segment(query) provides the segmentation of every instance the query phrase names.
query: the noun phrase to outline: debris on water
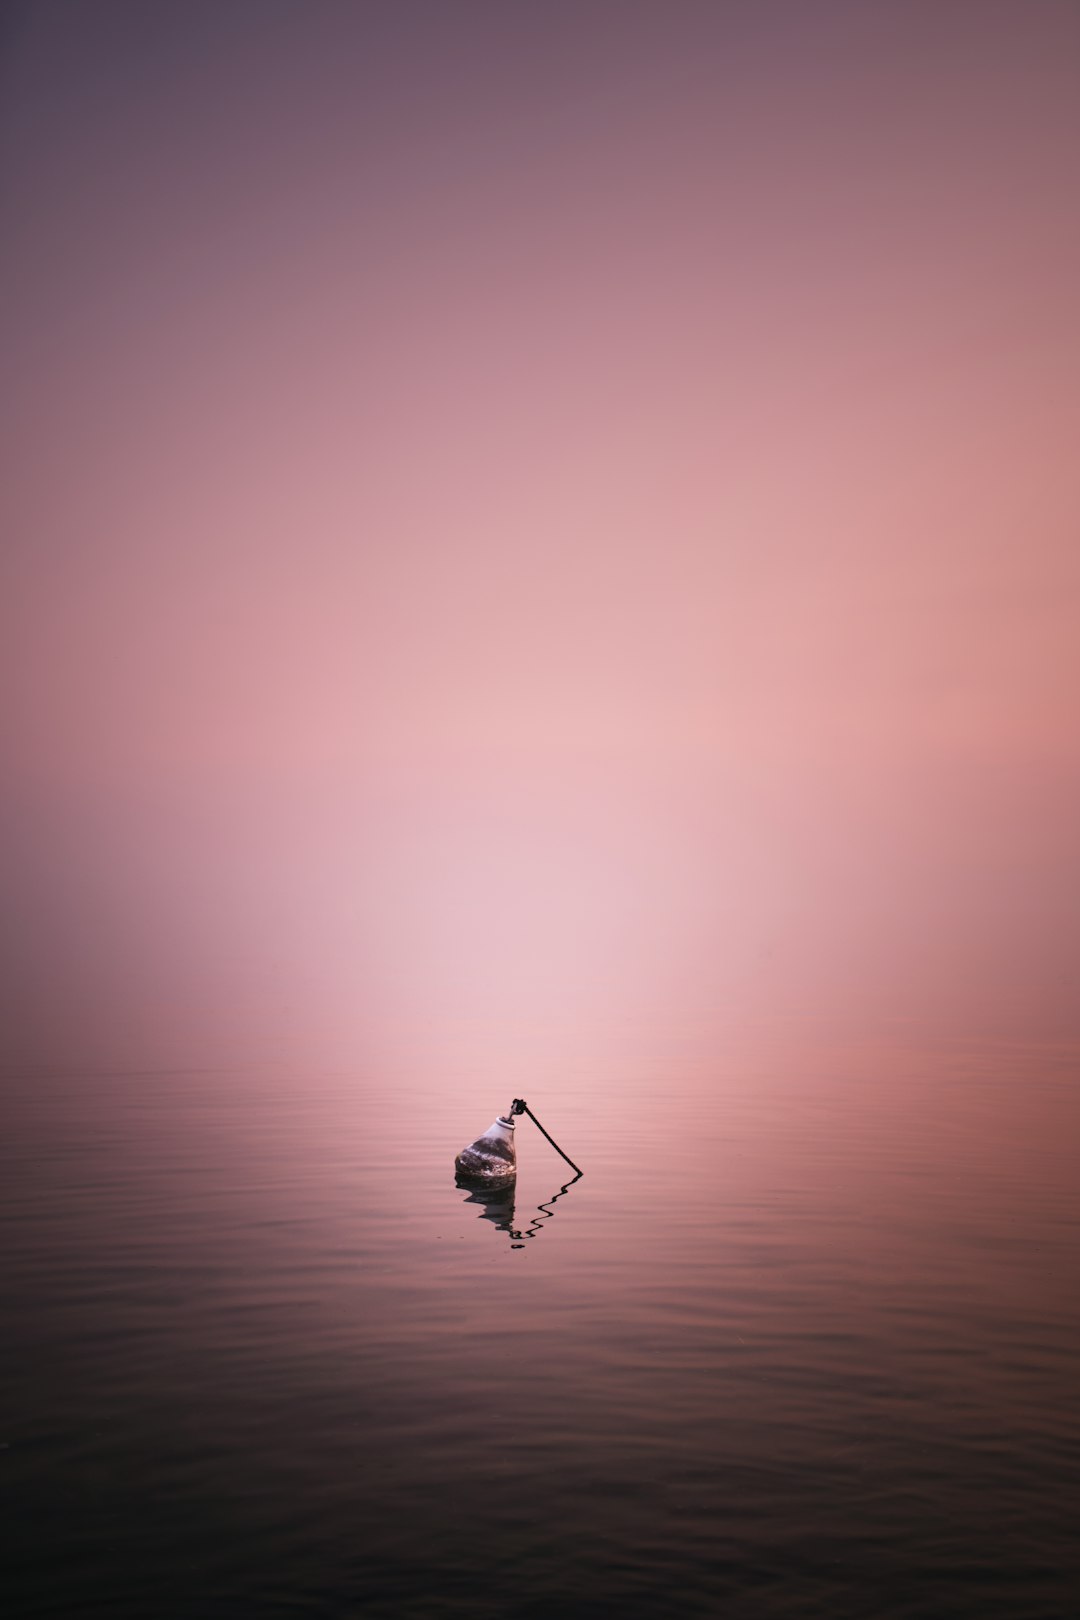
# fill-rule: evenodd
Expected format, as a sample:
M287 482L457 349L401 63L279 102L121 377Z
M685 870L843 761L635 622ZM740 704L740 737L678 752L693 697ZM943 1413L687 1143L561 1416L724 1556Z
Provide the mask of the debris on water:
M516 1151L514 1139L515 1126L512 1117L499 1116L483 1135L461 1151L456 1158L455 1166L459 1182L466 1185L476 1185L491 1188L505 1187L516 1179Z

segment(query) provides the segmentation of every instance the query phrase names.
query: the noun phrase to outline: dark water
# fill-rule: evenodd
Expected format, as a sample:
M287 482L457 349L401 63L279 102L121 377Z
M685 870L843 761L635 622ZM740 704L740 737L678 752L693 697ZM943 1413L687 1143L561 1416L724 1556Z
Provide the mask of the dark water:
M2 1473L9 1552L6 1612L16 1615L209 1616L1061 1616L1075 1612L1080 1343L1077 1051L1071 1046L765 1026L720 1040L686 1031L622 1032L599 1075L585 1063L528 1092L535 1112L586 1171L577 1182L527 1120L517 1130L521 1165L515 1208L483 1206L453 1184L452 1157L524 1088L423 1062L322 1073L280 1062L219 1072L69 1073L8 1078L2 1172L4 1284Z

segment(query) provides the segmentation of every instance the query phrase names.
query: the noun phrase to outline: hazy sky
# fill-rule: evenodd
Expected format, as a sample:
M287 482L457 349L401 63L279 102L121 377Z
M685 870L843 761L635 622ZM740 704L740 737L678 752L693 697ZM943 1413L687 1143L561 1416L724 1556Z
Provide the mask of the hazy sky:
M299 0L41 0L6 8L0 111L0 220L4 243L4 745L11 795L9 939L25 1009L55 981L67 1003L199 960L205 986L239 956L316 964L342 991L409 975L415 1004L481 1006L494 992L530 1015L617 972L710 988L781 974L795 1002L813 998L826 957L835 994L872 959L887 1003L904 1010L946 981L1066 1004L1080 947L1080 596L1077 287L1080 283L1080 7L1054 0L528 3Z

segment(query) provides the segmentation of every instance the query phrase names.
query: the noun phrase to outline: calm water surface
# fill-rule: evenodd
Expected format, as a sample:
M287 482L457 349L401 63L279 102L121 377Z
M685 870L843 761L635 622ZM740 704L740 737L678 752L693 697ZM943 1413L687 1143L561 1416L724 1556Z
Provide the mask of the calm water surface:
M1076 1398L1080 1340L1077 1051L1069 1046L787 1027L716 1039L684 1031L621 1032L601 1077L586 1065L527 1088L417 1062L315 1073L284 1062L214 1071L9 1076L1 1174L5 1253L2 1468L13 1615L716 1616L1062 1616L1074 1612L1080 1435ZM514 1204L482 1205L453 1185L453 1155L520 1091L586 1172L578 1182L526 1119L518 1127L520 1171Z

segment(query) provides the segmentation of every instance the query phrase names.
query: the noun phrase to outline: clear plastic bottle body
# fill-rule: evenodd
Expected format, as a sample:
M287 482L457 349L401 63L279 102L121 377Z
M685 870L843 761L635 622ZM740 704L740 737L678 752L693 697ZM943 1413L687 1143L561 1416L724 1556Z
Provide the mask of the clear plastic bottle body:
M461 1151L456 1158L455 1165L458 1180L466 1184L490 1187L508 1186L516 1177L516 1151L514 1139L515 1126L512 1118L500 1116L483 1135Z

